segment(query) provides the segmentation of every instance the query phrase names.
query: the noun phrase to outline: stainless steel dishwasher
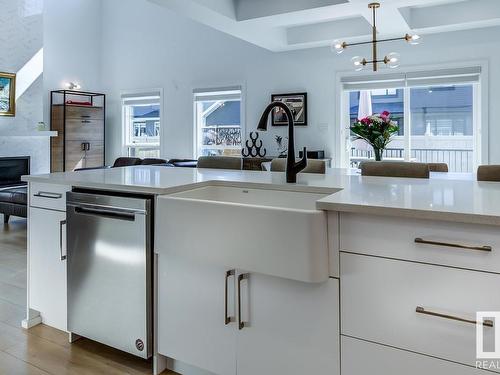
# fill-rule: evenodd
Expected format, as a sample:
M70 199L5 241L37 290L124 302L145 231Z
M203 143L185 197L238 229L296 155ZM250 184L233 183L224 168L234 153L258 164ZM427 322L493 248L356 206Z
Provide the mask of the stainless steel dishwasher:
M150 358L152 349L152 246L151 242L152 214L151 199L146 198L106 195L84 192L67 192L67 291L68 331L144 358Z

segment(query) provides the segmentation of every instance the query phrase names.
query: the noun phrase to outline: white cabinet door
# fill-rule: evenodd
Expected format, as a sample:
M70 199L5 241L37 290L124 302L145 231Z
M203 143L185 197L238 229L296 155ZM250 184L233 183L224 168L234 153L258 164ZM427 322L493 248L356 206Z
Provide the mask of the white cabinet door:
M236 335L238 331L235 324L234 281L234 275L229 276L227 280L228 288L228 304L227 315L233 318L230 323L226 324L225 319L225 279L227 270L225 268L192 261L178 256L158 254L158 350L160 354L220 375L234 375L236 371Z
M66 251L66 230L65 225L66 213L57 211L30 207L29 212L29 288L30 308L39 311L44 324L66 331L67 325L66 263L65 259Z
M339 283L337 279L330 279L326 283L316 284L306 283L252 273L241 282L241 317L245 325L238 333L237 356L237 375L273 374L300 375L306 374L325 375L336 375L340 374L339 343Z

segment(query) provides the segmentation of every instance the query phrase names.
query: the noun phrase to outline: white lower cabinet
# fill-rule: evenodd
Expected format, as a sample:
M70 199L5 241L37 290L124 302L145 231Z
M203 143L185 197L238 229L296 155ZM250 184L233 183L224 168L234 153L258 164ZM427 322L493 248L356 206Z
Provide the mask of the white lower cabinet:
M420 375L424 374L447 375L478 375L485 374L485 372L471 367L410 352L343 336L341 339L342 355L342 375L408 375Z
M39 311L44 324L66 331L67 325L66 310L67 306L66 283L66 263L65 259L66 251L66 231L65 226L66 212L30 207L29 212L29 308Z
M274 374L301 375L308 373L319 375L340 375L339 340L339 291L338 280L333 279L321 284L311 284L214 266L195 262L180 257L160 254L158 266L158 350L160 354L220 375L237 375Z
M500 275L474 271L366 256L341 253L341 301L342 313L341 334L383 344L475 367L476 362L476 311L500 311ZM483 326L485 343L494 343L495 327Z
M237 330L234 322L226 325L224 320L225 292L225 268L188 261L182 257L159 255L158 257L158 352L163 355L220 375L230 375L235 373L236 343ZM231 302L231 315L234 316L234 297ZM231 295L234 295L234 276L233 280Z
M237 375L269 374L300 375L308 374L323 375L336 375L340 374L339 363L339 317L338 280L333 279L321 284L313 284L294 281L258 274L250 274L248 281L242 284L242 317L246 324L237 334Z

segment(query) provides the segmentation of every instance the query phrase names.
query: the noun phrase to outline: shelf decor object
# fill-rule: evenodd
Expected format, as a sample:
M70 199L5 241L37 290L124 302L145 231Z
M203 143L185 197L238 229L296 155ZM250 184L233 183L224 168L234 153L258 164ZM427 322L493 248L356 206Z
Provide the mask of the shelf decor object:
M250 132L249 137L251 138L245 142L245 148L242 149L242 156L246 158L250 157L254 158L258 157L263 158L266 156L267 150L264 148L262 151L263 144L262 140L259 140L259 132Z
M362 119L359 119L350 126L350 130L354 135L352 140L363 140L373 147L376 162L382 160L383 153L387 146L391 141L393 136L397 134L399 129L398 125L395 122L391 120L389 112L385 111L380 114L369 116Z
M50 131L57 131L57 136L51 138L51 172L63 172L83 168L96 168L104 166L105 160L105 111L106 99L104 94L70 90L57 90L51 92L51 114Z
M400 64L400 54L395 52L389 53L382 60L378 56L378 45L379 43L403 40L413 45L420 44L421 38L418 34L411 35L407 33L402 37L391 38L378 40L377 37L376 14L377 9L381 7L379 2L369 3L368 7L372 10L373 14L372 37L371 41L353 43L349 43L338 40L335 40L332 45L332 50L340 54L348 47L370 44L372 45L372 60L367 60L366 58L358 56L353 57L351 61L353 62L356 71L362 71L367 65L372 64L374 72L378 71L378 65L383 63L390 68L397 68Z
M0 116L4 116L15 117L15 94L16 78L16 74L10 73L4 73L0 72Z

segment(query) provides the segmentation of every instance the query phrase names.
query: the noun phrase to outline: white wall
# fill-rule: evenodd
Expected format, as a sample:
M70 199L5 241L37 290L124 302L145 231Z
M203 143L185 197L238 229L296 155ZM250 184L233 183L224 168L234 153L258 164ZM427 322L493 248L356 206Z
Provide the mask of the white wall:
M43 0L0 0L0 72L17 73L42 47L43 15L42 17ZM48 171L48 139L40 137L31 137L19 136L35 131L38 121L43 121L43 111L42 98L43 90L41 77L38 77L18 99L16 103L16 117L0 117L0 157L9 156L31 156L31 169L34 173Z
M64 82L71 81L81 82L83 88L89 90L101 90L101 0L0 0L0 71L17 72L43 47L44 51L44 70L43 77L38 78L17 101L15 117L0 117L0 156L31 156L31 172L35 174L50 172L49 156L49 137L32 137L25 134L35 131L38 121L50 122L49 99L49 90L63 88Z
M47 125L50 121L49 100L49 92L52 90L65 88L65 82L78 82L85 91L101 91L101 27L102 23L101 14L101 0L45 0L44 7L44 79L43 83L44 95L44 117Z
M43 29L42 0L0 0L0 72L18 73L21 68L42 48L43 41L42 34ZM17 101L15 117L0 117L0 133L17 133L26 132L35 128L38 122L43 120L42 95L41 79L38 79Z
M108 95L107 162L121 154L121 126L119 96L121 90L164 87L165 105L162 139L162 156L167 158L176 157L191 157L193 149L193 126L192 89L197 88L243 84L246 89L246 132L255 130L258 120L272 93L308 91L309 127L296 129L296 148L325 149L328 155L334 156L337 149L336 131L346 124L339 124L336 111L336 73L351 70L350 59L354 54L368 53L370 49L361 47L338 56L326 48L280 53L272 53L177 15L159 6L143 0L106 0L103 4L103 39L102 70L103 86ZM381 47L381 53L395 51L401 52L403 61L402 70L405 66L441 64L445 67L448 62L475 60L490 61L490 103L500 102L500 89L494 82L500 82L500 43L495 36L500 34L500 28L428 36L424 37L424 44L416 47L401 43L392 43ZM263 135L268 154L276 155L275 134L285 135L286 128L271 128ZM500 162L500 149L490 146L490 162ZM500 125L493 121L490 136L491 141L500 137ZM494 106L490 106L490 118L495 119Z
M193 152L193 116L192 93L194 88L216 87L241 84L246 88L246 132L255 130L262 111L269 102L271 93L306 91L310 92L310 127L306 129L297 129L298 145L306 144L314 148L327 148L328 133L324 132L321 138L314 136L321 131L311 131L320 123L327 123L333 118L334 110L327 100L333 96L334 86L327 87L326 91L314 89L322 86L323 76L310 74L300 61L267 51L179 16L157 5L141 0L106 0L103 4L103 82L104 88L109 95L108 108L107 158L108 162L121 153L121 123L119 105L120 90L163 87L165 104L162 138L162 157L191 157ZM276 133L285 134L286 128L273 128L267 135L269 140ZM268 154L277 155L275 143L271 141L267 143Z

